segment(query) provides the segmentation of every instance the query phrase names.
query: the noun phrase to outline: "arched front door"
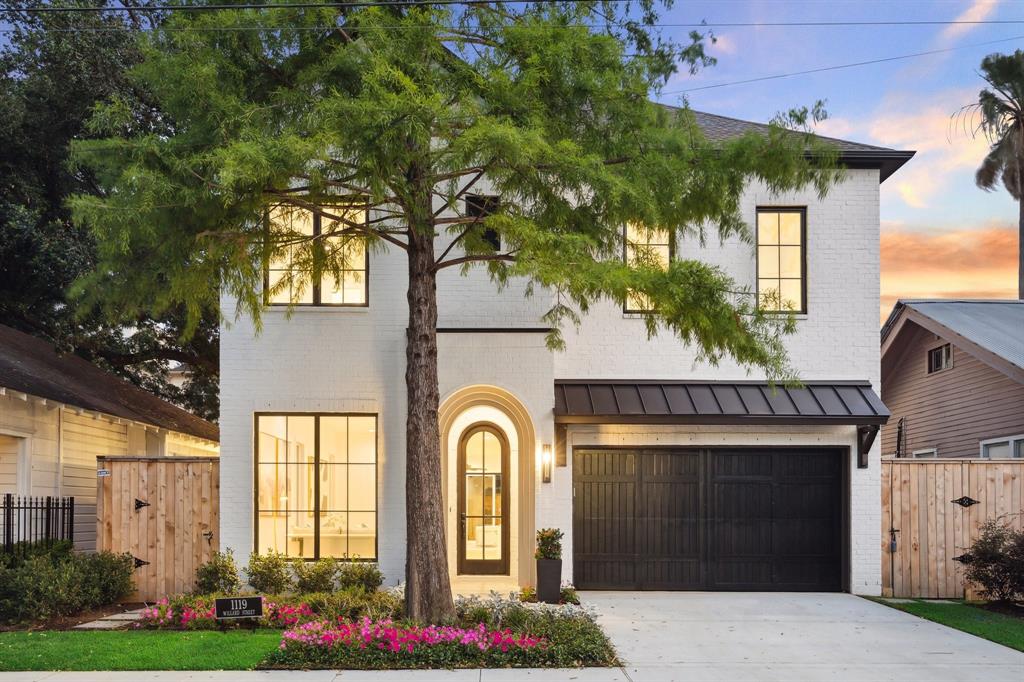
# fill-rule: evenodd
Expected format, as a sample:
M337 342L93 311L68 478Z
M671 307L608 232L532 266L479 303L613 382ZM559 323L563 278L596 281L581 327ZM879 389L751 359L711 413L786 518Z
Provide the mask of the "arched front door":
M458 456L458 498L459 520L458 543L458 573L463 574L509 574L509 447L504 434L494 425L482 422L467 429L460 440Z

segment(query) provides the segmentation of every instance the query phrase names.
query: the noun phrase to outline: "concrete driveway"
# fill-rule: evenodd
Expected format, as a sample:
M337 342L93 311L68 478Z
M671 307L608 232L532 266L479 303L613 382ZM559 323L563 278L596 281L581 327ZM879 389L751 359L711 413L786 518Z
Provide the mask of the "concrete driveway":
M600 620L615 645L631 682L770 680L836 680L956 682L1024 681L1023 653L849 594L743 593L587 592L581 598L599 609Z

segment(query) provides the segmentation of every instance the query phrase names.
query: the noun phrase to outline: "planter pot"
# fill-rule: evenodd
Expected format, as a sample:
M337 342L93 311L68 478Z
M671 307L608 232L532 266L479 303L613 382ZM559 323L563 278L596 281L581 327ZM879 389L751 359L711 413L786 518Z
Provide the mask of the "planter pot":
M562 559L537 559L537 595L538 601L547 603L556 604L560 601L560 592Z

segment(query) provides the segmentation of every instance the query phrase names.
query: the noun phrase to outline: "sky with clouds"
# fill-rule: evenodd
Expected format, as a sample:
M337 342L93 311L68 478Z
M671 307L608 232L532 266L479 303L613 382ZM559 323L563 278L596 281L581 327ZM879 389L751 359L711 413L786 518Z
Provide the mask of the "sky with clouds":
M955 114L974 101L983 84L977 72L984 55L1024 48L1024 24L960 25L912 26L780 27L765 26L712 28L718 39L709 49L719 63L695 76L679 73L664 89L666 93L733 81L922 52L958 48L941 54L781 79L686 92L690 104L694 109L765 122L778 112L824 99L830 118L817 127L822 134L893 148L916 150L918 155L881 186L882 317L888 314L897 298L952 297L1016 298L1017 205L1005 191L987 193L974 185L974 172L989 146L983 138L972 136ZM663 18L662 23L727 22L1014 20L1024 18L1024 2L1008 0L724 0L711 2L679 1ZM665 94L660 100L678 104L680 94ZM682 36L685 28L665 28Z

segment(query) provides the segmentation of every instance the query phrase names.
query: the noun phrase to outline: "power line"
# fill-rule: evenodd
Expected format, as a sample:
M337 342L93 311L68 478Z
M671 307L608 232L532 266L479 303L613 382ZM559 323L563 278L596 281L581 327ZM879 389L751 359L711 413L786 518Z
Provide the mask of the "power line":
M1002 25L1024 25L1024 20L1001 20L997 21L955 22L807 22L733 23L657 23L646 25L652 28L747 28L770 27L839 27L878 26L987 24ZM335 25L321 25L317 26L211 26L157 27L144 29L86 26L58 28L48 27L44 30L55 32L78 32L130 30L149 31L227 31L332 30L339 27ZM435 28L445 30L453 30L461 27L452 25L430 24L387 24L383 25L360 25L354 28L361 31L374 30L415 30ZM518 26L516 30L532 29L537 30L567 30L581 28L603 28L607 25L603 23L577 23L552 26ZM18 29L0 29L0 33L11 33Z
M1007 38L921 52L831 66L799 71L714 84L679 90L662 92L661 95L679 94L764 81L773 80L857 67L920 57L1006 42L1024 39L1024 35Z
M482 0L347 0L340 2L254 3L206 5L166 5L158 6L126 5L105 7L95 6L50 6L13 9L7 11L31 14L57 13L122 12L196 12L246 10L390 7L410 7L436 5L471 5L490 4ZM892 26L1015 25L1024 24L1024 20L853 20L831 21L725 22L654 23L650 26L668 28L702 28L820 27ZM505 4L556 4L564 0L503 0ZM588 27L600 27L604 24L566 24L563 28ZM631 0L605 0L618 4Z
M193 12L248 9L300 9L333 8L396 7L424 6L429 5L462 5L489 4L483 0L360 0L347 0L342 2L257 3L206 5L165 5L161 6L127 5L105 7L91 6L48 6L18 9L18 11L29 13L76 13L99 12L143 12L188 11ZM502 0L506 4L555 4L564 0ZM607 0L616 4L628 2L631 0Z

